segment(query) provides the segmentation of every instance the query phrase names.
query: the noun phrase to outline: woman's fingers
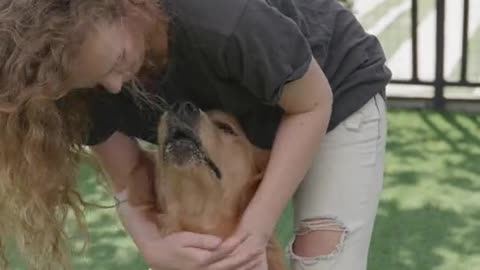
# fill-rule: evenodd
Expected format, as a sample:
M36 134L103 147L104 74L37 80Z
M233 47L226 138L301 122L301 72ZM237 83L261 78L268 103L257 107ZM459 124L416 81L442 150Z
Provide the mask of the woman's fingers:
M210 257L206 259L207 260L202 263L203 266L207 266L219 261L225 258L231 254L233 252L243 243L248 239L248 234L244 233L237 233L239 234L235 234L231 237L226 240L214 251L213 252Z
M209 266L208 267L209 270L229 270L248 269L253 266L261 262L261 259L264 252L261 250L244 250L233 253L225 258L225 259L217 261Z
M218 237L212 235L200 234L188 232L183 232L180 240L183 247L197 248L209 250L213 250L219 247L222 242L222 239Z

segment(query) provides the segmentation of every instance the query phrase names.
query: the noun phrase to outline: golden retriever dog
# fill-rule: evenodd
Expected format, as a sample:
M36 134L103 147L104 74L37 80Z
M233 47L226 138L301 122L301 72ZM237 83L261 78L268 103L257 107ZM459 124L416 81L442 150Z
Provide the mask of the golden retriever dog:
M161 212L158 217L159 228L165 235L175 232L186 231L210 234L225 238L229 236L234 232L243 212L254 194L262 178L269 156L269 152L258 148L250 143L235 118L223 112L215 111L203 112L190 102L184 102L176 105L162 116L158 128L158 150L156 160L156 179L154 185L157 208ZM281 270L286 269L283 252L276 239L272 238L269 243L267 250L268 270Z

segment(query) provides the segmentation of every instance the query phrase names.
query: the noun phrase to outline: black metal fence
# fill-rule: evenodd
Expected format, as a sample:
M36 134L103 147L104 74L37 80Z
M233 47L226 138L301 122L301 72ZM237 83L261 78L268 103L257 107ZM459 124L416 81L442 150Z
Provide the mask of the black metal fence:
M418 26L418 0L412 0L411 19L412 51L412 78L404 80L396 79L391 82L395 84L424 85L434 87L434 95L432 99L419 99L430 104L430 106L438 110L443 110L450 102L464 102L468 103L475 102L480 104L480 100L460 99L451 100L446 98L444 93L445 87L453 86L470 87L480 87L480 83L469 81L467 77L469 44L468 41L469 26L470 0L463 0L464 7L463 12L462 46L460 70L460 79L454 81L446 79L444 75L445 61L445 6L445 2L450 0L436 0L436 24L435 67L435 76L433 80L423 80L418 77L418 34L417 30ZM462 0L455 0L460 4ZM410 98L399 98L404 100Z

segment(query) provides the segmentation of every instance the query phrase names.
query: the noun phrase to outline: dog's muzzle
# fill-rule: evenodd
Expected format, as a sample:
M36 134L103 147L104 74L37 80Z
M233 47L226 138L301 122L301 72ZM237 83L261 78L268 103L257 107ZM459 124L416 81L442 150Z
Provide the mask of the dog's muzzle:
M200 109L190 102L175 103L167 113L167 135L164 147L164 158L166 162L169 162L179 166L190 164L198 165L205 164L209 167L218 179L221 179L221 172L212 160L208 156L202 147L201 141L197 134L200 120Z

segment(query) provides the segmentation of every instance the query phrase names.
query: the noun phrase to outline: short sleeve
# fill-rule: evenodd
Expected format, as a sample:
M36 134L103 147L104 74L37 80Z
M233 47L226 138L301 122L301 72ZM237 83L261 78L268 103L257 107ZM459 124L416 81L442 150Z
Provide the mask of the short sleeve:
M264 103L271 105L277 104L280 98L283 87L288 82L301 78L307 70L312 58L311 48L307 40L296 23L273 7L268 5L265 0L249 0L246 5L235 29L226 44L224 51L225 66L231 79L238 81Z
M117 99L112 94L104 93L96 94L89 101L89 124L88 128L87 137L85 141L85 145L91 146L99 144L103 142L109 138L118 128L116 117L116 113L118 110L118 105L115 99Z
M90 146L99 144L107 140L114 133L118 131L123 133L128 136L135 137L141 136L145 128L144 125L152 117L146 117L152 115L142 115L142 111L127 91L123 91L117 94L113 94L103 91L102 92L96 93L89 103L89 111L90 115L89 128L85 144Z

